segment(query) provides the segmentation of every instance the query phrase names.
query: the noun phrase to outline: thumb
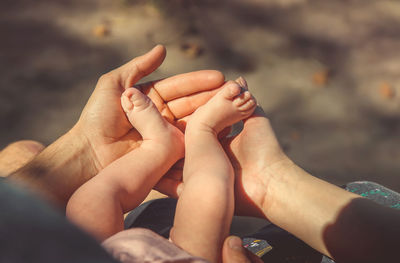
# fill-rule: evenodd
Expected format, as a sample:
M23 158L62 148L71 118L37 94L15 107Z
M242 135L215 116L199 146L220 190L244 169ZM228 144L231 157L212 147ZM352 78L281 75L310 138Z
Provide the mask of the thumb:
M262 263L263 261L255 255L253 254L242 246L242 241L239 237L233 236L229 236L231 237L226 238L223 245L223 249L222 253L223 263Z
M161 65L164 60L166 56L166 51L165 47L161 45L157 45L151 50L145 54L141 56L135 58L130 61L116 70L120 78L120 82L123 86L126 89L131 87L138 81L143 77L148 75L154 71Z

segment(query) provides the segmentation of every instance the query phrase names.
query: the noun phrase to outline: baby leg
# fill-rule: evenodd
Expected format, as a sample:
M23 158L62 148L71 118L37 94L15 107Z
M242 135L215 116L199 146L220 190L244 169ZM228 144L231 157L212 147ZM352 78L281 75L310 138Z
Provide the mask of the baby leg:
M229 160L217 138L218 133L226 127L251 115L256 106L256 102L248 91L240 94L241 88L235 83L230 82L208 102L197 110L191 117L186 127L185 140L186 147L184 173L183 177L184 183L184 189L178 201L173 230L171 232L172 241L193 255L202 257L212 262L221 262L222 245L229 232L234 206L234 195L233 191L234 177L233 169Z
M67 206L67 216L76 223L99 239L102 240L123 229L123 214L140 204L161 177L179 159L183 156L184 146L182 133L163 118L149 98L136 89L131 88L125 91L121 99L122 106L132 124L139 132L143 138L140 147L121 157L106 167L96 176L78 189L71 198Z

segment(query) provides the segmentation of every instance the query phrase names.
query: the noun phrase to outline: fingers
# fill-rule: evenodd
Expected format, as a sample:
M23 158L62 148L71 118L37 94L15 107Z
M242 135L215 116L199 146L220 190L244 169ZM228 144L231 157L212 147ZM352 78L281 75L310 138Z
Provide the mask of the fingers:
M177 120L175 125L182 130L184 130L186 123L186 117L195 111L199 107L203 105L212 97L227 85L231 85L232 81L228 81L222 86L218 86L211 90L205 90L201 92L192 94L193 95L188 95L178 98L172 100L167 103L167 107ZM242 77L241 80L245 81ZM216 84L217 82L213 83Z
M119 78L122 86L126 89L133 86L138 80L151 73L161 65L166 55L166 51L165 47L161 45L157 45L157 46L147 53L141 56L135 58L129 62L114 71L119 74Z
M262 263L263 261L255 255L245 249L242 245L242 241L239 237L233 236L229 236L231 237L226 238L223 245L222 258L223 258L222 262L225 263Z
M157 81L153 83L154 87L163 99L168 102L172 100L190 95L204 91L209 91L219 87L224 83L224 76L221 72L213 70L204 70L182 74L177 75L163 80Z
M224 77L221 72L210 70L203 70L179 75L154 83L154 87L166 103L169 109L176 119L179 119L192 113L200 106L204 104L219 91L219 89L224 82Z
M168 107L174 115L176 119L179 119L192 113L199 107L203 105L221 89L214 89L216 90L206 91L190 95L176 99L167 103Z
M220 88L212 89L214 90L205 91L184 97L179 98L171 101L167 103L168 106L171 111L174 115L176 119L179 119L191 114L192 113L199 107L203 105L220 90L223 88L221 86Z
M161 80L141 84L137 86L144 93L149 96L162 114L169 122L173 123L174 119L179 119L192 113L198 107L202 105L210 99L218 91L214 90L218 88L224 83L224 77L222 73L212 70L201 70L203 71L192 72L178 75Z
M135 86L139 89L151 99L163 117L167 119L170 123L174 124L175 118L174 114L172 113L165 102L158 93L153 87L152 83L146 83L146 84Z

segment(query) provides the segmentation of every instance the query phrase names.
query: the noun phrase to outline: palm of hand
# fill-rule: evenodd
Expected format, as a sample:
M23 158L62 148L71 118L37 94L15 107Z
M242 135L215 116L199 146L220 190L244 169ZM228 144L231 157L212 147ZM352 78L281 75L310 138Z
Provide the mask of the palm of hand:
M125 115L120 104L120 97L125 89L131 87L143 77L151 73L159 67L165 58L166 51L163 46L158 45L149 52L102 76L99 80L95 90L84 109L78 122L73 129L75 135L83 137L84 143L88 145L87 159L92 163L93 169L89 169L90 173L86 175L89 179L102 169L113 161L139 146L142 140L141 136L131 125ZM141 85L142 91L150 97L163 116L176 126L183 124L186 116L191 114L196 108L203 104L216 93L218 88L224 83L224 77L219 71L205 70L175 76L165 79ZM177 129L176 136L180 137L184 135Z
M121 107L120 98L125 89L133 86L138 80L154 71L162 62L165 56L165 48L157 45L153 50L102 76L99 80L95 90L84 109L78 122L73 129L77 135L82 136L89 146L88 158L93 167L92 172L86 176L91 177L113 161L139 146L142 140L141 136L131 125ZM160 112L169 122L178 127L185 124L185 118L203 104L217 92L219 87L224 83L224 77L220 72L211 70L204 70L174 76L169 78L140 85L141 90L150 97ZM176 129L176 137L183 137L183 133ZM177 138L177 141L184 141Z
M263 217L261 210L265 199L269 176L265 176L270 172L269 168L276 163L287 158L281 149L273 131L267 118L265 118L261 108L258 108L253 116L246 120L242 132L231 140L227 140L223 144L231 160L236 175L235 187L236 213L238 214Z
M122 109L120 102L120 97L124 90L118 83L111 80L104 80L99 82L98 86L89 101L82 114L77 126L82 126L82 131L91 146L96 168L100 170L116 159L122 156L136 148L142 143L142 137L131 125ZM151 92L154 87L150 82L147 89L144 93L149 95L153 101L162 101L162 104L156 104L162 115L168 119L174 118L171 112L165 110L167 106L163 99L159 97L158 92ZM176 136L183 137L183 133L177 129ZM178 138L177 141L184 141Z

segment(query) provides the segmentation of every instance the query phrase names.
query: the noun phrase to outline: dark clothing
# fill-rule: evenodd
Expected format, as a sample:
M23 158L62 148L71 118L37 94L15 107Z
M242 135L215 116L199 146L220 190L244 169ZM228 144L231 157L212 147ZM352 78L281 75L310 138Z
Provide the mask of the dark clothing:
M6 179L0 178L0 262L9 263L24 262L41 263L46 262L73 263L115 263L117 262L92 238L67 221L63 215L24 189L19 188L11 184L6 182Z
M0 262L14 263L19 262L63 262L108 263L117 262L92 238L67 221L63 215L27 191L8 183L5 179L0 179L0 237ZM330 262L334 262L323 256L289 233L272 224L268 224L257 231L242 236L245 247L260 257L266 262ZM141 227L149 229L167 238L173 223L176 201L172 199L158 199L146 203L133 210L125 220L125 228ZM396 209L400 209L400 195L380 185L369 182L354 182L345 186L346 190L356 193L371 199L383 205Z

